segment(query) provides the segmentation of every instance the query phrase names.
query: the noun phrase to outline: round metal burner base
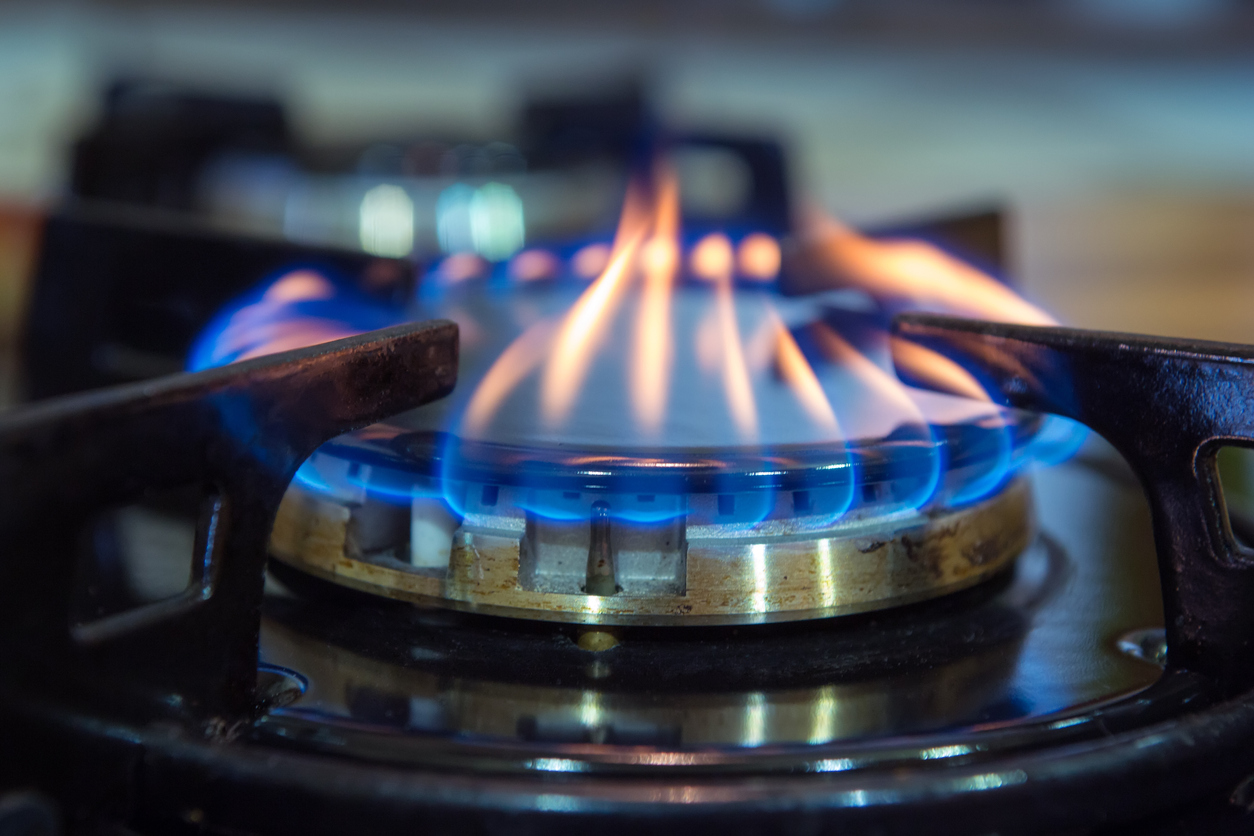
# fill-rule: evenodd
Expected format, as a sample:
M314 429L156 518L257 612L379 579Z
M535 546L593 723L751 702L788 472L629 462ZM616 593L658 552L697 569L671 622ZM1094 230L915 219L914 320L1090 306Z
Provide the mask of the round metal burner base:
M739 624L819 618L882 609L931 598L969 587L1005 568L1028 544L1032 532L1031 497L1027 481L1020 478L992 498L962 509L922 514L916 512L847 522L826 531L805 534L728 532L726 536L690 537L681 519L646 527L628 527L620 523L559 523L531 518L523 531L481 529L466 525L454 531L446 565L420 566L397 559L395 549L367 555L354 546L352 508L292 487L280 508L271 541L271 553L286 564L340 585L394 599L519 618L599 624ZM614 583L587 595L595 578L594 555L603 548Z

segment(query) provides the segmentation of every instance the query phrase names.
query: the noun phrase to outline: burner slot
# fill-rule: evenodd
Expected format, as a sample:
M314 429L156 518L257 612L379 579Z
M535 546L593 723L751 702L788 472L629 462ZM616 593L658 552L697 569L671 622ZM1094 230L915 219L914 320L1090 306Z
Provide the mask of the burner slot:
M398 559L403 559L405 545L409 538L409 513L406 507L376 501L368 501L351 508L346 524L344 548L347 554L358 556L388 553Z
M590 524L586 520L571 522L548 520L529 516L519 558L519 583L522 588L533 591L573 594L583 594L587 579L587 571L591 542Z
M525 524L518 500L522 490L490 484L484 485L471 484L462 486L455 484L446 486L446 490L457 494L462 505L459 510L463 517L462 522L463 528L476 531L501 531L516 532L520 537Z
M409 527L409 561L414 567L432 569L447 569L450 559L453 536L460 522L451 514L443 500L420 496L415 496L411 501Z
M584 595L683 595L686 588L686 544L682 517L651 524L639 524L611 518L607 514L596 523L603 528L604 546L608 550L615 586L614 592L596 592L589 586L590 556L594 546L592 517L571 521L550 520L536 515L529 515L519 555L519 585L527 591Z
M615 578L614 558L610 540L610 521L607 502L596 502L593 506L593 514L590 524L590 533L585 585L584 590L588 595L605 596L615 594L618 590Z
M614 525L614 539L617 579L624 595L686 595L687 568L686 564L687 550L684 518L676 518L669 521L654 525L638 525L617 521Z

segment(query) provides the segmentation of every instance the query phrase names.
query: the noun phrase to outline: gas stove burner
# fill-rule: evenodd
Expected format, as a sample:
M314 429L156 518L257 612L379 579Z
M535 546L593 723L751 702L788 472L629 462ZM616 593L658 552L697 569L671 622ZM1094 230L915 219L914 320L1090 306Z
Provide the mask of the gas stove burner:
M981 434L978 427L947 427L946 474L931 472L937 451L912 439L820 447L637 451L505 446L378 425L326 445L306 463L280 509L270 546L276 558L321 578L393 598L502 615L604 624L754 623L845 614L898 605L962 589L1002 571L1030 540L1030 493L1026 481L1017 480L985 500L950 506L944 500L971 470L986 469L986 448L1002 428ZM1026 414L1014 433L1021 451L1035 436L1040 420ZM920 492L932 500L919 507Z
M513 263L463 274L468 254L452 255L428 271L404 317L457 320L465 336L458 374L465 384L447 400L330 442L302 466L279 512L270 548L277 559L320 578L386 597L500 615L599 624L736 624L833 616L891 607L960 590L1002 572L1031 539L1030 496L1021 472L1084 436L1038 414L993 407L977 381L937 356L914 355L926 368L938 363L967 386L962 398L903 386L892 370L884 284L925 269L951 307L974 306L1048 319L1004 286L934 249L916 250L868 250L868 241L843 228L829 235L843 255L868 260L869 288L844 287L792 298L783 293L779 243L763 232L679 234L677 185L660 168L655 181L630 183L615 242L520 253ZM220 364L385 321L387 315L317 272L294 269L225 311L200 340L192 365ZM603 250L596 270L581 276L577 262L596 246ZM519 273L526 258L549 265L544 276Z

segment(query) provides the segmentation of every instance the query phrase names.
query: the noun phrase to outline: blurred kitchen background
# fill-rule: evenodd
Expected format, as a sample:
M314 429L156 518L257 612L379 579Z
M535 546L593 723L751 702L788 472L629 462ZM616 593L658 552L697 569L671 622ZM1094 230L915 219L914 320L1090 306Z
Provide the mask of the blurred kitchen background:
M581 125L651 117L673 130L775 139L783 144L794 201L814 203L855 225L881 227L993 208L1006 212L1009 278L1068 324L1254 343L1254 3L1231 0L1034 0L1009 4L971 0L706 0L630 2L288 2L229 3L6 3L0 7L0 336L9 357L19 337L43 216L73 192L197 215L250 234L414 258L470 246L489 259L514 252L527 241L611 224L619 200L595 160L536 160L534 147L561 155L564 107L602 108ZM693 163L716 170L711 183L736 183L735 163L715 154ZM692 198L716 207L726 196L715 190ZM474 227L473 217L493 218L489 233Z

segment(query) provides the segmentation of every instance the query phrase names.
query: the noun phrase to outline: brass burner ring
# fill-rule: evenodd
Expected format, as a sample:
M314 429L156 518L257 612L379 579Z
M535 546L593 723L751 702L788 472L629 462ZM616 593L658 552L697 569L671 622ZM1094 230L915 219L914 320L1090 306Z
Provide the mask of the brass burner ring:
M553 621L622 625L743 624L818 618L876 610L932 598L970 587L1007 567L1027 546L1032 535L1031 491L1027 479L1020 477L992 497L967 507L853 520L816 533L777 532L718 537L703 528L686 539L681 520L674 531L655 536L678 538L672 562L653 557L656 578L632 581L620 567L619 588L610 594L586 594L589 589L607 592L606 586L580 586L585 568L588 573L612 571L587 556L612 553L597 537L615 538L614 532L595 534L599 521L568 529L529 521L525 530L500 530L464 524L453 531L447 566L416 566L389 553L363 554L354 547L352 531L353 508L292 486L280 507L271 540L271 555L288 565L333 583L394 599L496 615ZM618 548L631 549L627 533ZM564 581L563 570L580 579Z

